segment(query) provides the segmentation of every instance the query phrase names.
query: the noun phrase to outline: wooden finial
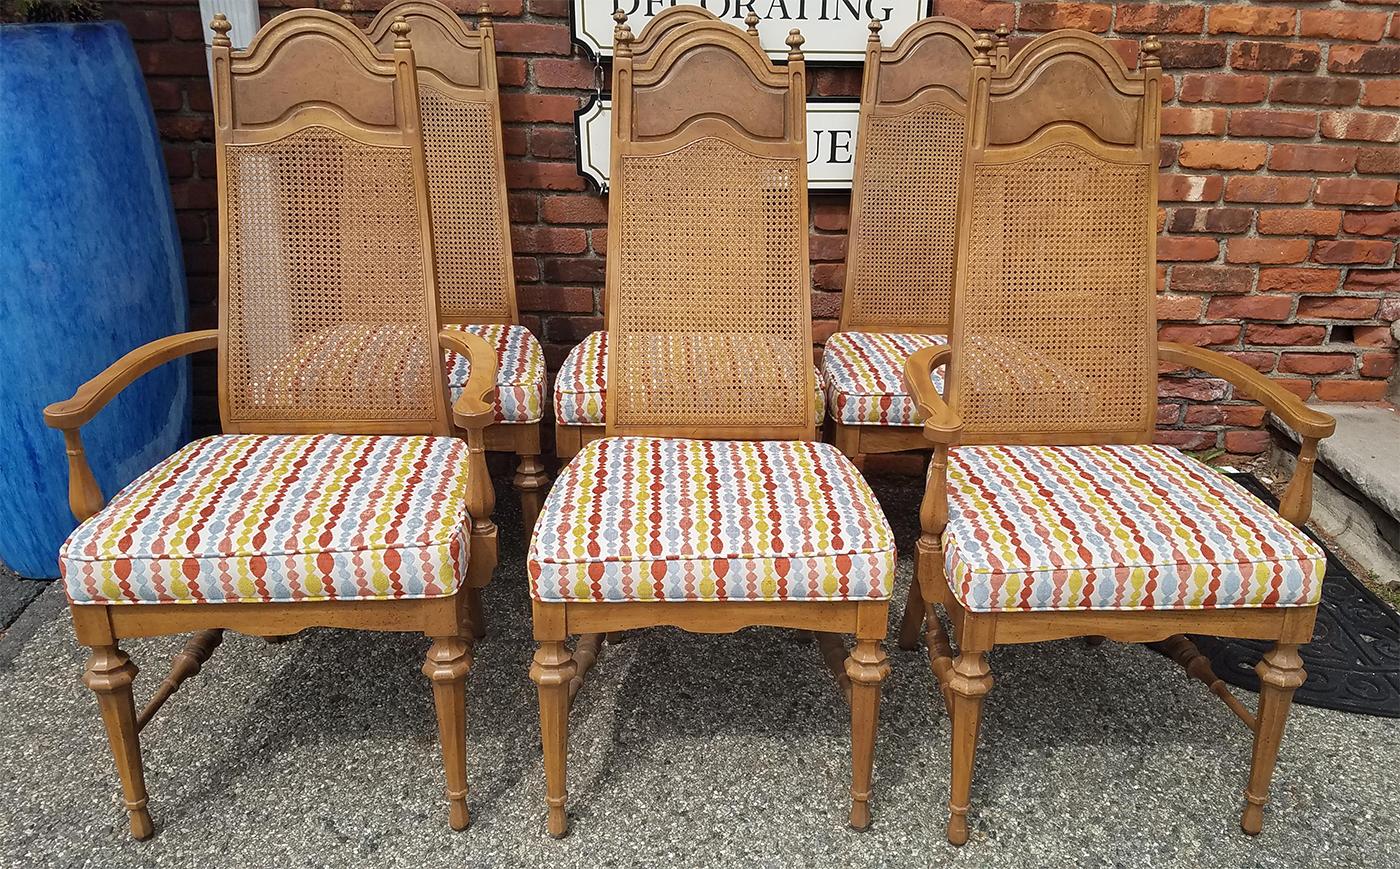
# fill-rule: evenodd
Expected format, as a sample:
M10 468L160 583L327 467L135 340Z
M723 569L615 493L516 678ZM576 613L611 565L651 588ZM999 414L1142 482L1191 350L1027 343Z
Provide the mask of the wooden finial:
M338 11L343 15L349 17L354 11L354 5L352 0L343 0L339 7Z
M395 49L406 48L411 48L411 44L408 36L411 30L409 23L404 16L397 16L394 20L390 29L395 35L395 39L393 45Z
M1009 46L1009 38L1010 29L1007 25L1003 24L997 27L995 32L996 38L996 44L998 48L1004 48Z
M876 18L872 18L868 24L869 35L868 40L872 42L880 42L880 35L883 25L880 19Z
M632 44L634 37L626 21L628 16L619 9L614 12L614 20L619 23L614 32L614 46L616 56L632 57Z
M758 31L757 26L760 22L760 18L751 7L744 20L747 27L747 32L753 36L758 36Z
M479 27L492 25L492 12L490 3L483 0L477 11Z
M992 66L992 60L990 54L995 47L993 39L987 34L983 33L978 36L973 46L977 56L973 60L973 66Z
M1163 47L1155 34L1146 37L1142 42L1141 51L1140 68L1161 68L1161 61L1158 54Z
M798 61L803 60L804 56L800 49L805 40L798 29L794 28L789 33L785 40L785 43L789 48L788 60L792 61Z
M216 12L213 19L210 24L210 28L214 31L215 35L212 42L212 46L223 47L231 47L232 43L228 35L232 28L231 24L224 13L220 12Z

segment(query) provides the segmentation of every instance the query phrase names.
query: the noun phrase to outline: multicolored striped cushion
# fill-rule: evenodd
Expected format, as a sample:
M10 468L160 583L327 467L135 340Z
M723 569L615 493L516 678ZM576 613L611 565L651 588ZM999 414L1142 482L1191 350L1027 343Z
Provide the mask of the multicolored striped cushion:
M467 509L467 452L464 441L448 437L316 435L225 435L196 440L124 488L103 510L80 525L61 548L60 565L70 599L77 604L283 602L441 597L456 593L467 564L470 519Z
M913 426L921 423L914 400L907 392L903 380L904 367L908 357L923 347L946 344L946 336L940 335L837 332L826 341L821 365L827 382L827 400L832 418L849 425ZM932 382L942 392L942 369L932 372Z
M948 468L949 523L944 538L947 577L951 589L966 608L979 612L1041 610L1176 610L1316 605L1320 598L1325 556L1304 534L1228 478L1164 445L1120 445L1116 446L973 446L954 449Z
M629 437L600 439L585 446L559 476L546 501L530 545L528 567L534 598L542 601L887 600L893 581L895 550L891 531L872 492L849 460L828 444L804 442L746 442Z
M545 401L546 371L543 353L538 341L527 328L517 325L468 325L450 324L446 328L463 329L479 336L497 349L498 361L496 421L508 423L533 423L542 420ZM470 363L467 357L448 351L448 381L451 400L455 403L470 375Z
M605 420L607 358L607 335L605 331L597 331L590 334L568 354L556 378L554 393L554 405L556 420L559 424L572 426L603 425ZM821 372L816 370L818 422L824 418L824 404L822 397L826 387Z

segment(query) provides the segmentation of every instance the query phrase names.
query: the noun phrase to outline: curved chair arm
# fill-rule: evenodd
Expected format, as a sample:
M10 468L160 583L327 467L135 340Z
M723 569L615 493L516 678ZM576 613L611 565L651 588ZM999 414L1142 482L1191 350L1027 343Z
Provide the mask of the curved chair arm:
M905 363L904 372L905 385L924 419L924 435L934 444L924 496L921 502L920 513L922 532L919 547L921 553L938 552L938 541L947 523L947 496L946 473L949 449L959 440L963 427L963 421L947 404L934 386L931 377L932 371L939 366L946 366L952 358L953 349L950 345L927 346L914 352Z
M1300 442L1297 467L1280 501L1280 514L1298 527L1305 524L1311 512L1313 471L1318 441L1335 432L1335 420L1331 415L1308 406L1294 394L1256 370L1217 351L1170 342L1159 342L1159 360L1196 369L1221 377L1258 401L1298 433Z
M472 519L473 555L470 561L472 574L468 583L474 587L484 586L489 581L496 562L495 538L496 528L491 518L495 504L495 495L485 457L484 430L495 421L495 403L497 392L497 355L490 345L479 336L459 329L441 329L438 336L441 347L464 356L470 361L470 375L452 409L454 423L466 433L469 465L467 507ZM489 555L480 558L476 553L489 546Z
M176 334L147 343L130 351L98 375L81 385L70 399L49 404L44 410L45 421L50 427L66 431L77 429L92 419L114 396L137 379L162 364L185 355L217 348L218 330L201 330Z
M218 349L218 330L201 330L173 335L143 345L127 353L100 374L81 385L70 399L50 404L43 410L46 424L63 432L69 469L69 508L81 523L104 507L105 500L86 457L79 428L92 419L114 396L137 379L160 365L177 358L200 351Z

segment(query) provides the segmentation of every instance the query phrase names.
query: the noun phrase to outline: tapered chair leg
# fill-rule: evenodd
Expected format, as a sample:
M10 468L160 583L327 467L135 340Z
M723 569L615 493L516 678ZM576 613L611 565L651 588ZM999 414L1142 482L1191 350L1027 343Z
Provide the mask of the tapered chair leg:
M845 671L850 683L851 695L852 779L851 791L852 803L849 822L854 829L865 830L870 822L870 801L875 743L882 683L891 669L879 640L859 639L845 662Z
M549 487L550 477L538 454L520 454L513 484L520 493L523 529L528 539L532 533L547 491Z
M907 651L917 648L923 629L925 608L917 576L911 582L901 622L898 643L900 649Z
M480 639L486 636L486 623L481 596L481 589L474 587L465 588L467 614L470 625L471 635L476 639Z
M530 669L530 677L537 684L540 710L540 724L546 776L546 798L548 809L548 832L552 837L561 838L568 832L566 767L567 763L568 721L570 701L570 684L576 673L577 667L562 639L541 641Z
M1260 681L1260 695L1249 782L1245 792L1246 803L1241 820L1241 827L1247 834L1256 835L1262 830L1263 808L1267 801L1277 756L1294 691L1305 682L1306 675L1296 644L1278 643L1266 653L1256 668Z
M154 826L147 807L147 794L138 737L137 717L131 687L138 669L116 645L93 646L83 679L84 684L96 694L123 790L124 803L129 816L131 835L138 840L147 839L154 833Z
M470 647L466 640L456 636L434 638L421 671L431 680L437 716L442 755L446 773L450 825L455 830L464 830L470 823L465 747L466 735L465 680L472 662Z
M983 652L963 652L955 659L949 681L949 689L952 699L952 767L947 840L954 845L963 845L968 839L967 814L969 810L969 797L984 698L991 689L993 681Z

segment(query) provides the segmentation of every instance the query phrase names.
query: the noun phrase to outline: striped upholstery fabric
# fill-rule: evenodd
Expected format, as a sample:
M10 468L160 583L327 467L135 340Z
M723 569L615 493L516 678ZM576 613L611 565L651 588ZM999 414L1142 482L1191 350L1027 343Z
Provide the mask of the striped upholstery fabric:
M876 499L850 461L828 444L804 442L746 442L629 437L600 439L587 445L561 473L544 506L529 549L528 568L534 598L541 601L887 600L892 586L895 554L892 534Z
M496 421L508 423L534 423L542 420L545 403L546 371L543 353L538 341L527 328L517 325L468 325L450 324L446 328L463 329L479 336L497 350L498 360ZM470 363L467 358L449 350L447 362L450 399L455 402L470 375Z
M441 597L456 593L467 564L470 520L467 509L467 450L457 438L414 436L287 435L225 435L196 440L127 486L104 509L78 527L61 548L60 565L70 599L79 604L277 602Z
M914 400L906 392L903 378L904 366L909 356L923 347L947 343L946 336L940 335L837 332L827 340L822 359L822 367L827 383L827 401L832 418L849 425L913 426L921 423ZM932 380L942 392L942 369L932 373Z
M554 399L555 418L559 424L572 426L603 425L605 421L607 350L607 335L605 331L597 331L590 334L569 352L555 380ZM825 381L818 369L815 373L816 378L818 422L825 416L822 396L825 391Z
M1160 444L1111 446L973 446L954 449L948 468L949 523L944 538L947 577L951 589L966 608L980 612L1040 610L1168 610L1308 606L1319 602L1325 561L1323 551L1302 533L1230 479Z

